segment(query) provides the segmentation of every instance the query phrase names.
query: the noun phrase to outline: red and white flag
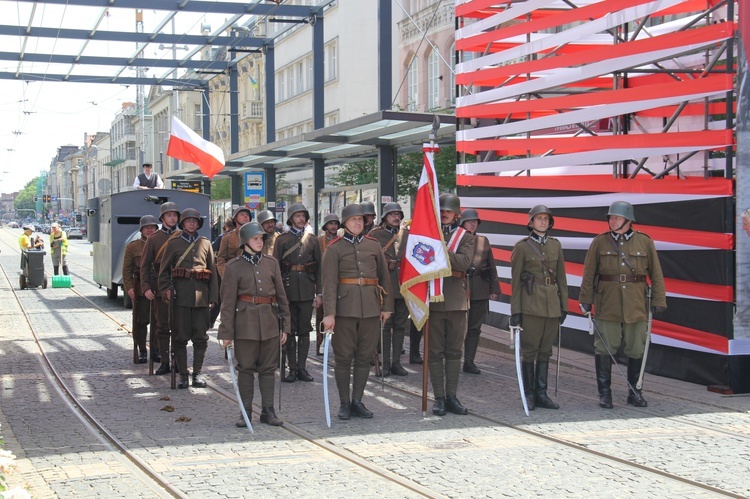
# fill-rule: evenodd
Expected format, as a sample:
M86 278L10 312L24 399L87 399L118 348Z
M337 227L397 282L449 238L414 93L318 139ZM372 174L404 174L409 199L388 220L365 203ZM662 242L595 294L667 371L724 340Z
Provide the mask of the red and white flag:
M172 117L171 133L167 152L167 156L196 164L200 169L209 179L222 170L225 164L225 160L223 152L219 146L202 138L176 117Z
M424 164L416 197L413 217L399 276L400 290L410 312L412 320L420 331L429 317L429 303L443 301L442 278L451 275L451 269L446 247L442 237L439 213L439 193L433 155L439 150L438 145L423 144Z

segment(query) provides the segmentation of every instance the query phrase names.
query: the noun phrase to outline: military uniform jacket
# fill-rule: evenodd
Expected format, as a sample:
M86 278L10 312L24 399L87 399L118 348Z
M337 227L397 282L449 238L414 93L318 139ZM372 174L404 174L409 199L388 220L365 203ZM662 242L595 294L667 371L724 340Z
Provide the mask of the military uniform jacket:
M445 312L452 311L468 311L469 296L467 295L468 287L467 277L458 277L450 276L443 279L443 284L444 302L430 302L430 310ZM453 272L465 273L470 266L474 255L475 240L475 236L466 231L455 251L448 251L448 255L451 266ZM443 237L447 245L453 234L447 234L444 230Z
M262 250L262 255L273 256L275 245L276 240L278 236L278 234L274 232L273 234L264 234L264 244Z
M146 243L146 238L142 237L140 239L130 242L126 247L123 262L122 273L123 287L126 293L135 286L135 281L134 277L137 276L140 282L140 266L142 254ZM142 296L142 291L139 286L134 290L136 297Z
M376 226L368 235L378 240L383 249L388 267L394 299L404 299L400 293L399 276L401 263L408 240L409 232L407 229L400 229L395 235L382 226Z
M384 254L378 241L369 236L363 236L359 242L353 243L341 236L330 243L323 257L323 306L326 315L360 318L378 317L382 311L392 312L394 308L390 279ZM380 286L339 283L340 279L360 279L378 279ZM386 295L381 296L381 286Z
M490 294L499 294L500 292L496 264L492 252L492 248L487 238L482 235L475 235L475 245L474 256L469 271L472 275L469 277L470 295L471 300L488 300Z
M277 313L281 315L283 326L283 331L289 334L291 325L289 306L284 289L278 262L272 257L263 255L255 266L241 256L230 261L226 265L221 287L221 315L222 319L218 332L218 340L252 340L261 341L279 337L279 325ZM238 294L256 297L276 297L277 307L271 304L256 304L238 299Z
M243 250L240 245L239 230L235 229L223 236L221 242L217 257L217 264L219 273L222 278L224 277L224 270L227 263L231 260L241 255Z
M631 270L622 260L610 241L612 237L610 231L597 236L592 243L585 258L579 302L585 304L594 303L596 317L602 320L629 323L641 322L647 320L648 308L645 282L605 282L595 277L598 275L607 275L632 274ZM652 285L652 307L666 307L666 295L663 274L653 240L647 235L640 232L634 232L628 241L622 234L616 244L634 267L638 276L649 275Z
M169 240L162 255L159 278L159 288L163 297L173 281L175 292L175 305L183 307L208 307L210 303L218 303L218 283L213 251L209 239L199 235L193 247L182 260L179 266L188 269L195 270L204 269L212 272L208 281L199 280L194 278L172 278L172 268L186 251L190 244L182 236Z
M321 281L322 256L319 242L317 237L304 231L301 237L301 245L285 257L281 258L300 241L300 237L291 232L285 233L277 237L274 250L274 258L279 262L284 280L287 297L290 301L312 301L319 292L318 285ZM311 271L297 270L288 270L290 266L302 266L307 264Z
M159 272L155 266L159 266L163 253L159 257L157 262L157 255L164 244L168 241L171 236L162 229L157 231L147 238L145 246L143 250L142 257L140 264L140 274L141 290L144 295L149 289L157 293L159 289L158 280L158 276ZM179 237L180 230L176 229L172 235L178 234L174 237Z
M317 236L320 244L322 254L326 251L328 244L334 240L337 239L338 236L329 237L327 234L323 234L325 235Z
M511 303L511 314L518 313L550 318L561 317L561 311L568 311L568 291L563 252L559 240L552 237L548 237L545 244L540 244L536 241L528 237L516 242L511 257L512 286ZM531 295L522 281L521 274L527 271L535 277ZM549 266L555 271L557 287L555 285L555 277L552 277L539 256L529 244L527 240L537 248L546 259Z

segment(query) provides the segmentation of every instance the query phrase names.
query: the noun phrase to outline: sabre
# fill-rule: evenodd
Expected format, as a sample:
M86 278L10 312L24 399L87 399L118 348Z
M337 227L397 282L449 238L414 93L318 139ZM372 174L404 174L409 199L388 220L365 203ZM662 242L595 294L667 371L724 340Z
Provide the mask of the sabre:
M561 323L558 327L558 334L557 357L557 365L555 381L555 396L559 395L558 394L558 388L560 371L561 359L560 355L561 347Z
M255 432L254 431L242 400L235 371L233 346L229 344L226 349L228 353L227 358L230 369L230 371L232 382L238 402L240 406L242 416L251 434Z
M176 381L177 367L175 358L174 345L176 335L174 329L175 328L174 317L175 312L174 307L176 297L176 293L174 283L172 283L170 288L169 313L168 311L170 334L171 338L170 345L171 377L171 389L176 389Z
M136 299L132 300L133 304L132 324L133 338L134 343L133 346L133 363L137 365L139 358L138 351L138 347L136 335L136 331L138 327L138 323L137 296Z
M328 428L331 428L331 419L329 402L328 381L328 367L329 349L331 338L333 334L333 330L325 330L321 332L324 336L323 368L323 381L324 399L326 422ZM322 329L322 321L321 323L320 329Z
M638 380L635 387L640 391L642 388L643 380L651 339L653 312L651 305L652 301L652 289L649 285L647 288L648 318L646 336L642 361Z
M530 416L526 399L521 367L521 362L520 333L523 329L519 326L510 326L510 340L511 346L514 350L515 354L516 371L518 380L522 403L526 416Z
M283 319L278 308L278 303L273 303L272 306L277 314L277 319L279 327L279 373L280 377L279 382L278 394L279 412L283 411L282 410L282 387L284 376L284 372L285 368L284 363L283 345L282 341L283 337Z

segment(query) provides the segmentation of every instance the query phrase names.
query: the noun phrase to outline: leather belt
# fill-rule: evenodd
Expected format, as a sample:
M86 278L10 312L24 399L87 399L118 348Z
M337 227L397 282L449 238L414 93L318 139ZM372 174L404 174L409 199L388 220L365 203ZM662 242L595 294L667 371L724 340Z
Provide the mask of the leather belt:
M632 283L646 282L646 275L621 274L611 275L607 275L599 274L599 281L609 282Z
M372 278L340 278L339 281L340 284L352 284L362 286L374 286L379 284L379 280Z
M271 304L276 303L277 300L275 296L260 297L256 296L246 295L238 295L237 299L246 302L256 304Z
M451 274L451 276L457 278L462 279L466 277L466 273L465 272L453 271Z
M295 271L306 271L306 269L304 265L291 265L290 268L290 270Z
M553 277L549 276L540 276L534 275L533 278L533 284L538 285L546 285L544 286L556 285L556 281Z
M172 267L172 278L194 279L204 281L210 281L211 271L207 269L192 269L184 267Z

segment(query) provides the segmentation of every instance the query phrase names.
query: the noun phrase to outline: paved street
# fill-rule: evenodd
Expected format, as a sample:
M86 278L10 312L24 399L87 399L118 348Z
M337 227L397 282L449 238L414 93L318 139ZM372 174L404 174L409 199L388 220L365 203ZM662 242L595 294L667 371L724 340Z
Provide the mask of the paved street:
M31 331L35 331L52 364L84 406L129 449L187 497L417 497L523 497L543 495L566 497L621 497L628 496L691 497L719 495L627 463L635 463L743 496L750 496L750 396L720 396L700 386L648 375L644 386L649 408L637 409L626 405L627 388L615 370L613 377L615 408L609 411L598 408L591 356L563 350L558 411L535 409L527 419L521 408L513 361L507 349L507 333L487 327L477 359L482 375L461 374L458 397L471 410L469 416L422 417L420 403L421 372L404 357L407 378L389 377L384 391L373 375L363 400L376 416L371 420L337 421L338 397L331 372L330 385L333 428L326 428L323 406L322 363L314 355L309 367L315 382L283 384L280 415L290 429L262 425L254 414L255 435L233 425L239 415L238 406L208 389L170 390L168 376L148 376L146 365L132 365L132 339L121 325L130 323L130 313L92 282L91 243L71 240L69 260L75 289L18 290L18 229L0 228L0 318L0 434L18 458L18 471L9 477L11 486L26 486L33 497L156 497L157 491L115 449L88 431L66 406L52 384L45 378ZM227 365L216 341L211 341L206 362L209 381L223 390L232 391ZM108 311L104 316L91 303ZM568 446L542 436L564 440Z

